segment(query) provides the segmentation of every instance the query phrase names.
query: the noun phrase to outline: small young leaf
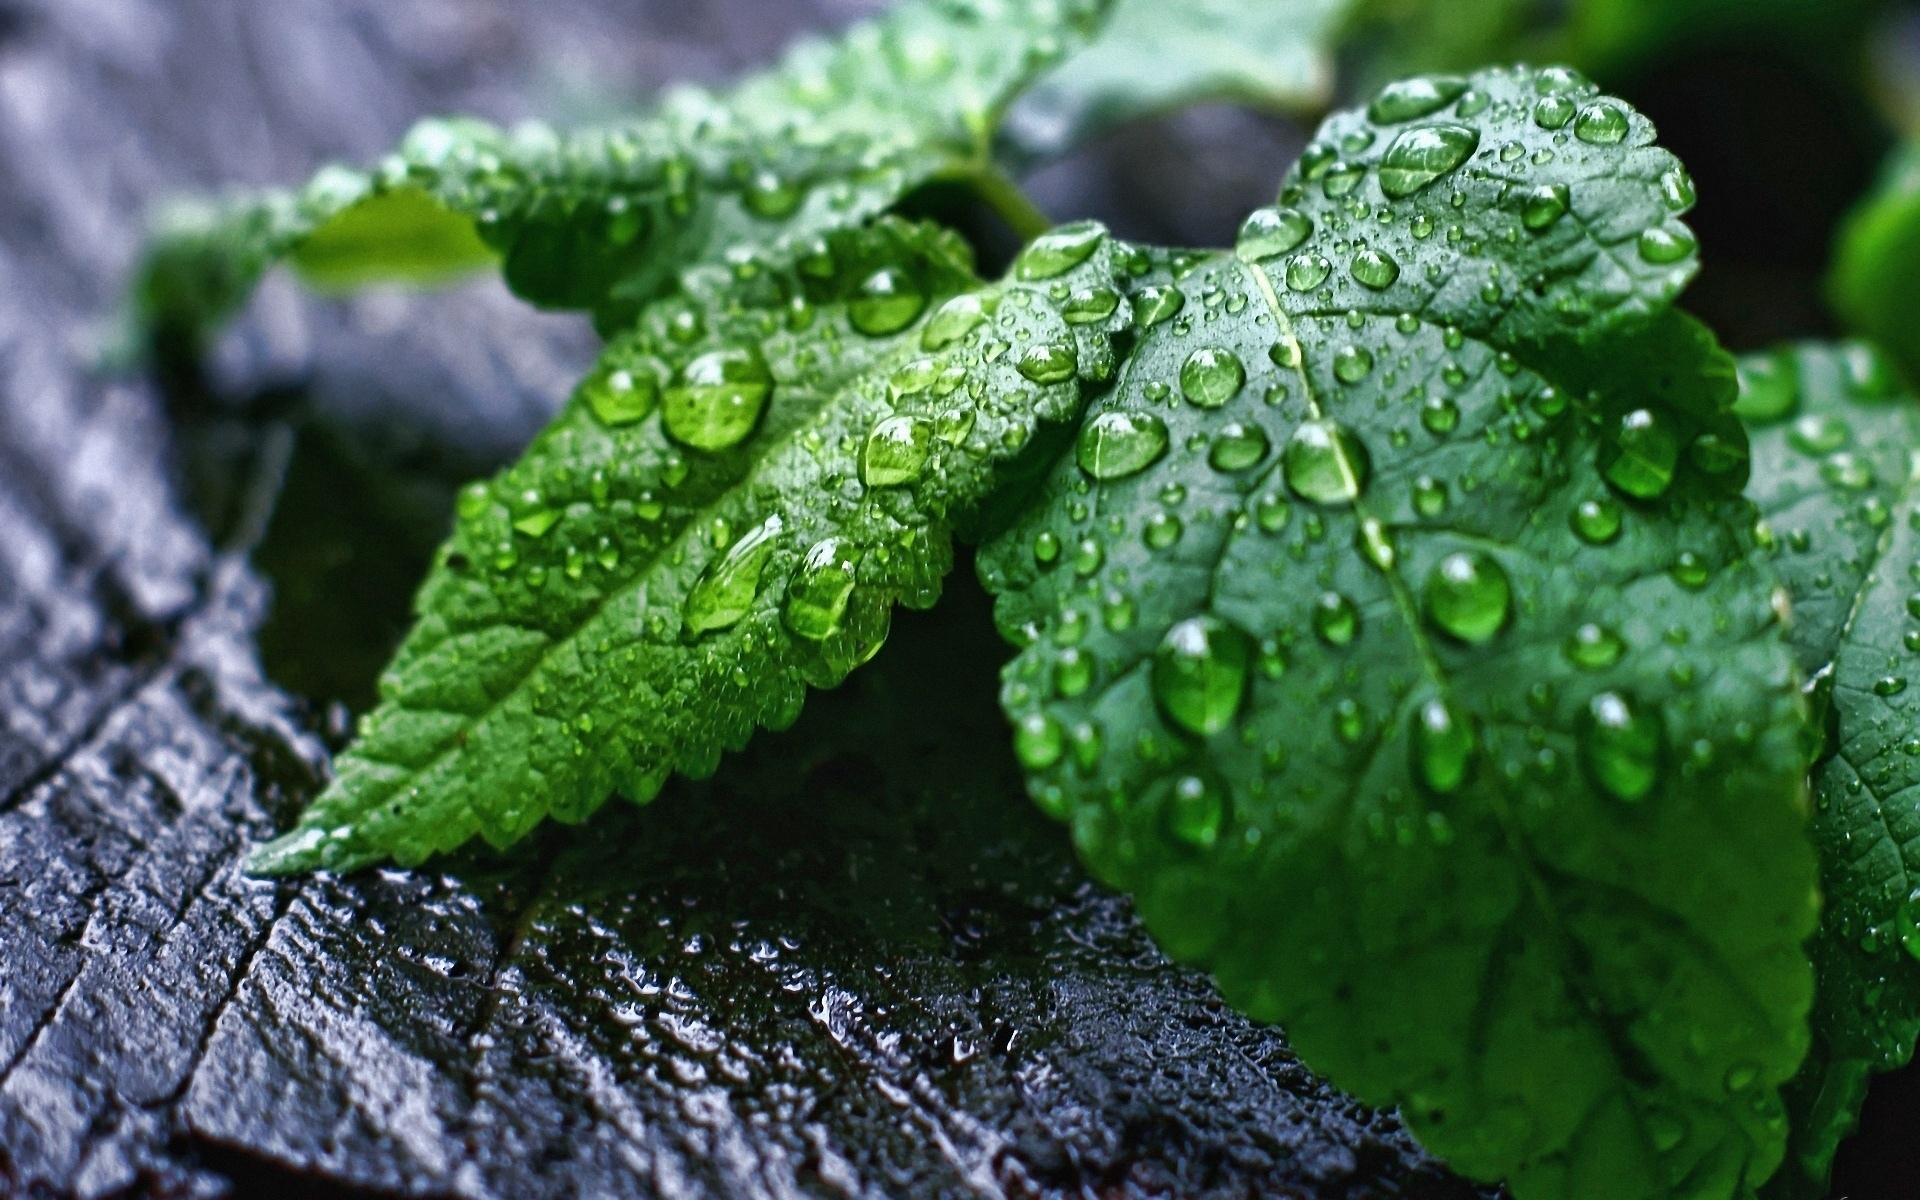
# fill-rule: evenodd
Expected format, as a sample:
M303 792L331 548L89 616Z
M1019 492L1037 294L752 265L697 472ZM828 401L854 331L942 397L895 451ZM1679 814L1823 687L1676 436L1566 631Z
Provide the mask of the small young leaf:
M1243 0L1119 0L1098 40L1054 70L1017 103L1008 119L1008 134L1024 153L1036 157L1059 154L1102 130L1146 115L1205 100L1226 100L1281 111L1321 110L1328 102L1332 80L1331 54L1338 29L1353 0L1298 0L1277 4L1247 3Z
M964 245L952 234L885 219L872 229L836 233L784 260L774 256L688 271L681 290L648 306L633 332L615 340L562 414L516 466L462 494L458 528L418 600L419 621L381 683L382 702L336 764L336 778L294 831L257 853L252 866L265 873L360 865L389 857L410 864L479 835L506 846L546 816L578 822L615 789L645 802L672 770L702 777L758 726L782 727L798 716L806 685L831 687L880 648L894 603L930 606L951 563L951 531L1047 424L1077 418L1085 384L1113 371L1112 335L1130 320L1130 307L1102 286L1115 275L1114 250L1098 227L1065 231L1075 253L1038 276L977 291Z
M1898 151L1888 162L1874 191L1856 208L1842 228L1828 285L1830 303L1848 329L1867 337L1893 357L1908 378L1920 378L1920 324L1910 318L1920 300L1920 148L1909 146Z
M1920 1032L1920 724L1913 709L1920 679L1912 670L1920 644L1920 589L1912 570L1920 560L1919 407L1894 384L1889 367L1869 348L1856 344L1833 348L1805 346L1745 360L1742 406L1754 419L1755 499L1779 548L1775 567L1792 601L1788 638L1811 685L1814 827L1827 905L1812 950L1818 980L1813 1051L1787 1094L1794 1121L1793 1158L1766 1193L1777 1200L1823 1197L1835 1149L1854 1126L1869 1075L1908 1063Z
M616 332L685 266L721 261L732 247L774 248L865 223L923 183L942 178L998 182L988 148L1006 107L1033 76L1095 33L1110 0L915 0L850 31L837 45L812 40L794 48L783 65L718 97L690 87L669 94L651 117L563 136L540 124L505 132L474 120L428 120L409 133L397 152L366 174L331 166L296 196L276 193L215 207L178 209L162 228L138 284L137 311L147 326L198 340L233 315L269 266L289 257L311 266L318 254L327 282L417 275L414 248L390 263L396 238L366 235L400 192L413 209L444 209L434 224L464 219L500 255L509 286L536 305L593 310L604 332Z
M1033 512L982 553L1002 628L1023 647L1002 689L1037 802L1065 820L1095 873L1128 891L1167 950L1211 969L1234 1006L1284 1025L1306 1062L1368 1103L1397 1106L1420 1138L1470 1176L1508 1179L1517 1198L1731 1196L1771 1175L1786 1148L1780 1089L1804 1055L1813 976L1800 946L1816 919L1797 682L1754 548L1730 360L1670 303L1692 271L1679 168L1638 114L1567 72L1548 69L1407 82L1325 125L1273 208L1248 220L1236 254L1188 260L1133 294L1141 339Z

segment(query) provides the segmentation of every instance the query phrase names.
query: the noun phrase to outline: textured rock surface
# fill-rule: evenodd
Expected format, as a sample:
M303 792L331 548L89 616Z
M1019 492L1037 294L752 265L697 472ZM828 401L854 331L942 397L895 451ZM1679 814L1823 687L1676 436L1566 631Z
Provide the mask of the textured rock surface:
M767 59L800 25L843 22L859 6L832 0L645 4L577 0L0 0L0 1194L173 1196L384 1192L514 1196L1468 1196L1384 1118L1359 1110L1302 1072L1278 1035L1225 1012L1204 981L1159 959L1121 901L1085 883L1060 836L1022 798L992 701L999 648L981 597L963 582L940 615L908 618L881 661L705 783L678 785L647 811L615 806L580 831L551 830L513 853L273 885L236 874L236 853L303 802L394 634L455 482L509 454L555 403L592 347L578 322L524 313L492 285L427 300L388 295L326 305L271 287L204 379L108 382L86 371L150 203L171 191L295 179L329 156L370 156L426 111L591 114L611 96Z

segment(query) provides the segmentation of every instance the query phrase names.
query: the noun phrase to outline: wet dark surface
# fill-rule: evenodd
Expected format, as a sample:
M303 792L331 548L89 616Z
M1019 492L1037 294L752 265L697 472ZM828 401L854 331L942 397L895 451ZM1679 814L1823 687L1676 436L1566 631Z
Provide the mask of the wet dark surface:
M1463 1198L1478 1195L1419 1154L1391 1119L1363 1112L1302 1072L1280 1037L1224 1011L1205 981L1160 959L1121 900L1085 883L1062 836L1023 798L992 696L1002 649L966 570L938 615L904 617L881 660L705 783L675 785L649 810L613 806L581 830L550 829L509 855L467 854L421 869L269 884L238 875L235 856L303 803L392 641L455 484L511 454L549 412L593 348L580 322L524 312L490 284L427 300L385 294L326 304L273 284L201 378L109 382L87 371L150 203L170 191L298 179L330 155L371 156L428 111L588 116L670 77L714 75L769 57L799 24L846 21L855 4L423 0L0 0L0 1196L1226 1196ZM1048 194L1069 207L1098 192L1149 233L1171 210L1120 192L1098 157ZM1207 155L1168 130L1128 135Z

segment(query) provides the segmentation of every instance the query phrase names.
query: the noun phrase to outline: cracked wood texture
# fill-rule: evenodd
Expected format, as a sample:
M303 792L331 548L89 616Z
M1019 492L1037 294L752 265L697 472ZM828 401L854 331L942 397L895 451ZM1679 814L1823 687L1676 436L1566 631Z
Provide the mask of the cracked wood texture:
M593 350L578 321L528 314L489 283L426 299L386 293L324 303L272 284L205 370L118 381L88 371L150 205L169 192L298 180L327 157L368 158L429 111L586 117L672 77L718 76L767 59L802 27L842 24L861 6L838 0L634 0L0 0L0 1196L1228 1196L1481 1197L1419 1153L1392 1118L1363 1111L1302 1071L1278 1033L1233 1016L1203 979L1160 958L1122 900L1085 882L1062 836L1025 801L992 700L1001 649L966 565L939 614L907 616L882 659L704 783L676 783L649 809L613 805L581 830L552 829L511 853L272 884L238 874L238 855L308 799L397 634L458 482L510 456L554 407Z

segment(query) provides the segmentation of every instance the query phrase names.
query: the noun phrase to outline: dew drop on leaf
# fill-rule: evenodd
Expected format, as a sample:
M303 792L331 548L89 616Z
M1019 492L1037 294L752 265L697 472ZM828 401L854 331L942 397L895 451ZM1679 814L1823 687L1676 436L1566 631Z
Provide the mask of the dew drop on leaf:
M1636 801L1645 797L1658 781L1662 738L1659 722L1654 713L1644 711L1620 693L1609 691L1596 695L1587 706L1580 745L1585 764L1598 786L1620 800Z
M1642 260L1653 265L1666 265L1681 261L1694 253L1697 248L1697 238L1684 226L1676 225L1671 227L1655 226L1643 231L1638 241L1638 253Z
M1424 475L1415 480L1413 492L1413 505L1416 512L1425 518L1435 518L1445 512L1449 505L1449 492L1445 483Z
M1338 592L1327 592L1317 600L1313 612L1313 623L1317 635L1329 645L1341 647L1350 645L1358 636L1360 619L1358 609L1350 599Z
M1151 329L1175 315L1185 306L1185 294L1176 287L1161 285L1149 285L1133 295L1135 322L1141 330Z
M1058 763L1064 752L1065 742L1064 732L1058 721L1045 713L1035 712L1023 716L1016 724L1014 742L1016 755L1024 767L1033 771L1046 770Z
M1213 439L1208 453L1208 463L1213 469L1228 473L1243 471L1257 465L1266 458L1270 450L1270 441L1265 431L1258 425L1233 420L1223 426Z
M856 330L868 336L886 336L908 328L921 314L929 302L923 287L907 271L889 267L875 271L862 281L849 305L849 321Z
M1602 473L1609 482L1626 494L1641 499L1654 499L1663 494L1672 483L1679 458L1679 441L1670 418L1659 410L1640 408L1622 415L1607 430L1601 456Z
M1206 849L1215 846L1224 823L1226 805L1219 789L1200 777L1190 775L1181 778L1175 785L1168 812L1168 827L1177 839L1197 848Z
M1244 221L1237 237L1236 252L1241 259L1255 263L1263 262L1295 249L1313 233L1313 223L1309 217L1295 209L1270 207L1257 210Z
M1245 369L1240 359L1230 351L1217 348L1202 348L1195 351L1187 358L1180 371L1180 385L1186 399L1198 407L1209 409L1221 407L1239 393L1245 382Z
M984 323L988 314L981 298L976 293L954 297L946 302L936 311L923 330L921 336L921 347L930 352L939 351L954 343Z
M1183 525L1179 518L1161 509L1152 514L1145 522L1142 535L1144 543L1151 549L1158 550L1168 549L1177 543L1183 535Z
M1842 419L1831 414L1817 413L1804 416L1795 421L1788 433L1788 442L1801 453L1814 456L1827 455L1839 450L1851 441L1853 434L1851 427Z
M1624 109L1618 103L1603 100L1590 103L1581 108L1574 125L1575 135L1580 141L1597 145L1615 145L1625 138L1630 129L1630 121Z
M1829 455L1822 463L1820 469L1821 477L1831 486L1848 490L1862 490L1872 487L1875 482L1875 471L1869 458L1846 451L1838 451Z
M1398 124L1429 115L1457 99L1468 90L1467 80L1454 76L1430 75L1400 80L1386 85L1376 95L1367 109L1368 118L1377 124L1386 125Z
M896 415L874 425L863 445L859 462L859 473L862 481L870 487L889 487L909 484L919 479L927 461L933 434L932 424L922 418Z
M1431 433L1441 436L1450 433L1458 426L1460 415L1459 407L1451 398L1436 394L1426 398L1422 405L1421 414L1422 425Z
M602 364L580 384L579 392L601 423L609 427L618 427L634 423L646 417L656 405L659 391L657 379L649 370Z
M1798 358L1787 354L1744 356L1738 363L1739 396L1733 411L1745 421L1765 423L1787 417L1798 404L1800 388Z
M1104 480L1124 478L1145 469L1164 454L1168 445L1168 431L1163 421L1153 414L1120 410L1110 410L1099 414L1085 425L1077 440L1076 459L1081 468L1093 478Z
M1611 667L1619 662L1626 649L1626 642L1617 633L1596 623L1589 622L1578 626L1568 638L1563 648L1566 658L1574 665L1584 670L1596 671Z
M1399 264L1390 256L1377 250L1367 249L1359 252L1352 261L1349 269L1354 278L1363 285L1374 290L1382 290L1390 286L1398 279L1400 272Z
M756 346L745 345L714 350L696 357L683 368L665 394L663 421L667 433L680 443L696 449L711 451L727 449L743 441L757 424L775 384L772 372Z
M1062 304L1060 310L1063 319L1070 325L1080 325L1097 323L1110 317L1118 309L1119 295L1113 289L1105 287L1090 287L1074 290Z
M1453 123L1440 123L1412 128L1398 135L1380 160L1379 174L1381 190L1392 200L1413 195L1455 171L1471 157L1479 145L1480 131L1476 126Z
M1544 129L1555 130L1562 128L1573 118L1576 108L1574 102L1563 96L1553 95L1542 98L1535 106L1533 116L1535 123Z
M1504 626L1510 613L1511 587L1507 574L1497 561L1480 552L1459 552L1444 557L1430 572L1425 589L1429 615L1437 627L1463 642L1478 645L1490 641Z
M1077 354L1071 343L1040 343L1028 347L1019 357L1016 366L1021 375L1033 382L1045 385L1062 382L1073 377L1077 370Z
M1457 791L1465 781L1472 758L1475 740L1470 722L1441 699L1431 698L1415 709L1410 747L1412 762L1416 777L1433 792L1444 795Z
M1285 273L1285 281L1290 289L1297 292L1309 292L1321 286L1331 275L1333 268L1331 260L1322 255L1312 254L1300 254L1289 260Z
M1054 685L1056 694L1064 698L1074 698L1084 693L1092 683L1093 657L1075 646L1063 650L1055 662Z
M1337 350L1333 359L1333 372L1339 381L1346 384L1355 384L1365 379L1372 372L1375 362L1373 354L1363 346L1349 345Z
M1161 711L1171 723L1203 738L1219 732L1232 723L1244 701L1252 650L1250 638L1236 626L1209 614L1181 621L1166 632L1155 652L1151 672L1151 689Z
M826 538L810 548L789 584L783 615L788 628L800 636L813 641L823 641L841 630L848 603L855 588L858 551L848 542L839 538Z
M1295 494L1313 503L1331 506L1349 505L1357 500L1366 486L1370 469L1370 459L1364 444L1346 427L1334 421L1324 419L1305 422L1296 429L1285 449L1282 466L1285 482Z
M1527 192L1522 203L1521 218L1523 226L1529 231L1540 232L1556 224L1570 210L1570 189L1565 185L1542 185Z
M1023 250L1016 261L1015 273L1018 279L1030 282L1056 278L1086 261L1106 239L1107 232L1104 226L1094 222L1079 222L1058 228L1038 237Z
M764 169L755 173L747 180L742 195L742 202L745 208L756 217L769 220L777 220L791 215L799 206L804 196L803 190L774 171Z
M763 571L777 545L777 540L785 525L778 514L769 517L740 538L721 558L708 566L688 594L684 615L687 629L695 635L735 625L748 613L757 594Z

